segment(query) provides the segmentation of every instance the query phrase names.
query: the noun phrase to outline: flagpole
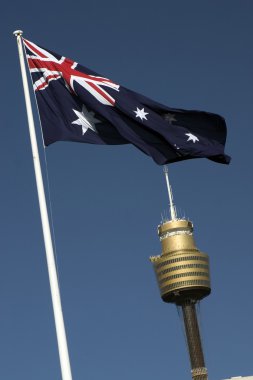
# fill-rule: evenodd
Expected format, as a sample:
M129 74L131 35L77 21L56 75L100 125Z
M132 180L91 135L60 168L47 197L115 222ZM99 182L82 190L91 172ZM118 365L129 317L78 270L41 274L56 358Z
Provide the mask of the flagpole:
M62 376L62 380L72 380L71 368L70 363L67 342L63 316L59 286L56 268L51 234L45 194L42 175L39 155L35 129L31 103L26 71L25 62L22 44L22 33L21 29L13 32L17 39L18 50L20 62L21 70L25 99L30 136L35 173L40 210L45 247L48 270L52 300L55 322L60 362Z

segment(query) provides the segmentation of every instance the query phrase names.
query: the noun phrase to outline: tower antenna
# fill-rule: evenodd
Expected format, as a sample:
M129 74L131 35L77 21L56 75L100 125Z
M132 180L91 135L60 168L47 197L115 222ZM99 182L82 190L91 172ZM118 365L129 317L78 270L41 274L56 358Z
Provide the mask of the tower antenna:
M168 166L164 164L163 169L165 176L165 178L167 186L168 194L169 198L170 212L171 216L171 220L176 220L177 218L176 208L173 202L173 196L172 189L170 185L168 173Z

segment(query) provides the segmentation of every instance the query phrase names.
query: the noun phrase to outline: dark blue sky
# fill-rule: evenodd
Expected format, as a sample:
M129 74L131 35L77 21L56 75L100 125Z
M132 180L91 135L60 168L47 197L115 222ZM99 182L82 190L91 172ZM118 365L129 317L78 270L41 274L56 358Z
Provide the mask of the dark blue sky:
M28 1L6 3L1 12L0 34L3 48L1 63L2 81L1 166L0 313L0 378L8 380L60 380L60 371L46 264L16 42L11 32L20 28L24 30L24 36L32 41L73 59L116 82L172 107L204 110L221 114L226 118L228 128L227 153L233 157L229 167L201 159L169 165L177 208L194 222L197 247L210 255L213 294L201 303L201 326L210 380L219 380L232 376L252 374L252 339L253 290L252 209L252 66L253 4L251 0L174 1L114 1L72 2L47 0L42 3ZM57 143L46 149L62 298L74 379L147 380L191 378L182 326L175 307L161 303L149 256L161 252L156 230L168 202L162 168L132 146L101 147L74 143Z

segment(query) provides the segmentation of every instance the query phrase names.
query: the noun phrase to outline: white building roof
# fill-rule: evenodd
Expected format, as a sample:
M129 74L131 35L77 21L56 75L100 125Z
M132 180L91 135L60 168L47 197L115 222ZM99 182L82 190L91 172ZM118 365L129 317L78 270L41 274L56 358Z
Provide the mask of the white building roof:
M253 380L253 376L247 376L245 377L239 376L237 377L232 377L228 379L223 379L226 380Z

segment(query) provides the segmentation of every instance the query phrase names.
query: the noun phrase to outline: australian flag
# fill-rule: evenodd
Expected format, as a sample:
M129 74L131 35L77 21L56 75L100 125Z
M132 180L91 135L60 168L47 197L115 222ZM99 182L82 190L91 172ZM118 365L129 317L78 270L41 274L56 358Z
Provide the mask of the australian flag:
M132 144L145 153L153 158L156 163L160 165L188 159L204 157L220 163L228 164L231 158L224 153L226 137L226 127L225 120L220 116L216 114L198 111L170 108L126 88L96 73L65 57L50 51L24 39L26 54L35 92L43 131L44 143L47 146L57 141L71 141L95 144L111 145L116 144Z

